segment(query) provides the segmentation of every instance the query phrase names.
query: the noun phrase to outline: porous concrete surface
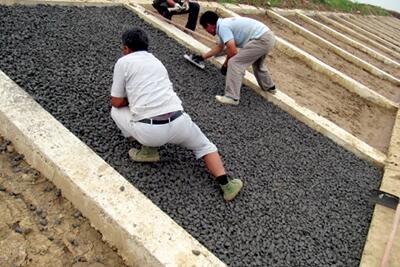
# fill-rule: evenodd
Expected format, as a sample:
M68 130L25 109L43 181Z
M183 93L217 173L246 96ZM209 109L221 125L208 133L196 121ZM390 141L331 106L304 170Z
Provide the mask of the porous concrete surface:
M0 68L38 101L48 111L115 168L191 234L230 266L358 266L372 214L372 205L369 201L371 189L379 186L381 171L359 159L266 101L247 88L243 88L240 107L228 107L215 104L214 95L223 93L224 78L213 65L208 64L205 71L195 69L182 59L182 53L189 52L160 32L147 25L123 7L97 8L0 6L0 23L3 33L0 37ZM154 164L133 164L126 155L129 148L138 144L129 142L123 138L110 118L109 92L114 62L121 56L119 36L123 30L132 26L141 27L149 34L151 42L150 50L165 64L178 94L182 99L186 110L219 148L231 177L243 178L245 189L233 203L224 203L217 185L212 182L201 161L196 161L190 151L171 145L161 148L162 162Z

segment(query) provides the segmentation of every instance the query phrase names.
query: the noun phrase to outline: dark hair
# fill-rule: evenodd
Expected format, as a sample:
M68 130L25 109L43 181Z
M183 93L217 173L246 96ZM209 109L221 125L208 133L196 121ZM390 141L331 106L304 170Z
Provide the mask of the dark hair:
M133 29L126 30L122 35L122 43L129 48L134 51L147 51L148 49L148 38L146 33L142 30L138 28L131 28Z
M209 11L207 11L201 15L200 19L200 23L205 29L207 26L207 24L216 25L219 18L218 14L214 13L216 12Z

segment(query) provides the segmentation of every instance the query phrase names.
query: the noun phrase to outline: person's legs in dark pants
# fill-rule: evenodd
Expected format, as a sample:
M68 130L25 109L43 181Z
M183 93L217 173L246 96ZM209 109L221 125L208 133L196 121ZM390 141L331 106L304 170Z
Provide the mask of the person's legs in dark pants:
M189 12L188 20L186 26L186 28L191 29L189 30L195 31L200 8L199 4L195 2L189 2L189 8L188 12Z
M161 15L167 19L171 20L173 15L180 15L189 13L187 23L185 27L193 31L195 31L197 23L198 15L199 15L200 7L198 3L194 2L189 2L189 8L187 11L177 12L175 11L169 12L167 8L159 9L158 11Z

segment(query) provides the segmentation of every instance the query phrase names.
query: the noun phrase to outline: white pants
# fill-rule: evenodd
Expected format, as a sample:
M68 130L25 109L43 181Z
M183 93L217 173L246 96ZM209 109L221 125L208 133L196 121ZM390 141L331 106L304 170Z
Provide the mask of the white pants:
M128 107L118 108L112 107L111 112L111 116L122 133L126 138L131 136L143 145L151 147L159 147L168 143L180 145L193 151L197 159L201 158L206 155L217 151L216 147L203 133L197 125L193 122L188 114L184 113L179 117L169 123L158 125L136 122L132 121L132 116Z

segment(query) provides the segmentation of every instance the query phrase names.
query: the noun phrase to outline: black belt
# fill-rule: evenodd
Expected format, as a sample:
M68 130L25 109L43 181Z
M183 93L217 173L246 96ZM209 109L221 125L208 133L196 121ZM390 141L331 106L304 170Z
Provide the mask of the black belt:
M173 121L174 120L179 117L183 114L183 111L177 111L173 113L173 114L170 118L163 120L148 119L148 118L137 121L143 123L158 125L165 124L166 124Z

